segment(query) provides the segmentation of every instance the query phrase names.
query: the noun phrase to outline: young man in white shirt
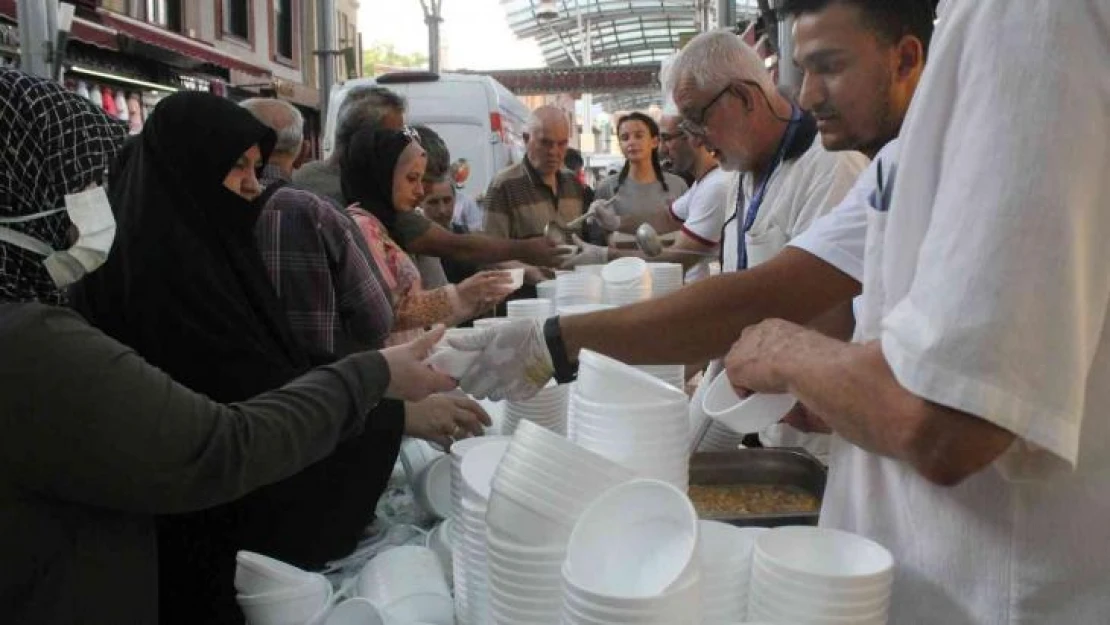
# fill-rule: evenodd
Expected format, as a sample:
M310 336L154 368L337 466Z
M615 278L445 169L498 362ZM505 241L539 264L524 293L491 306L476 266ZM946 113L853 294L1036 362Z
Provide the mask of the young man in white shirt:
M489 336L479 337L469 348L482 350L489 345L518 352L517 364L538 360L536 367L499 367L483 354L474 374L461 382L469 392L499 397L528 395L548 380L553 368L558 380L572 379L579 349L589 348L635 364L702 361L720 357L747 326L775 316L800 323L825 322L831 310L847 307L860 290L866 229L866 203L876 176L864 173L842 203L770 260L748 270L707 278L668 296L611 311L551 319L540 327L508 323ZM877 4L868 0L835 0L804 19L811 27L797 30L796 49L811 47L810 58L797 59L808 70L800 105L818 110L823 142L834 139L828 149L856 148L870 155L896 136L924 66L924 51L933 30L933 11L929 0L891 0ZM726 115L713 115L707 120L717 134L727 129L732 120ZM714 94L708 93L696 108L704 111ZM653 329L652 341L641 340L646 327ZM820 35L817 45L809 46L810 39ZM548 378L534 373L546 370Z
M1110 2L950 0L942 13L928 68L903 129L898 163L882 165L880 191L872 196L867 238L864 291L854 344L839 342L776 319L747 329L727 358L732 384L759 392L791 391L838 434L821 523L867 535L892 550L897 564L890 622L995 625L1034 623L1103 623L1110 612L1110 561L1101 550L1110 543L1110 257L1110 212L1105 205L1110 193L1110 84L1104 79L1110 51Z

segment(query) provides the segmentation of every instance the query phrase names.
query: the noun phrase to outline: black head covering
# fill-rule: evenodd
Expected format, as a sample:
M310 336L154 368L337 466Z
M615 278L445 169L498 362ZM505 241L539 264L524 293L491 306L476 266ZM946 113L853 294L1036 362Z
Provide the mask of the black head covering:
M396 213L392 198L394 171L403 152L414 140L411 131L364 128L353 134L341 167L341 189L348 204L359 203L363 209L371 213L388 228L392 228Z
M261 207L224 188L222 181L240 156L252 146L259 145L265 159L275 140L274 132L233 102L202 92L183 92L167 97L157 105L140 135L130 140L113 168L108 191L119 228L113 252L104 266L73 289L73 304L95 325L131 347L179 381L222 402L240 401L283 384L308 368L307 358L295 339L257 249L253 229Z
M98 184L127 133L125 125L109 117L86 99L66 91L56 83L38 78L13 69L0 69L0 217L20 217L62 207L66 195L80 192L92 184ZM63 297L45 269L43 256L0 241L0 302L40 301L46 303L60 303ZM70 223L64 211L52 216L22 223L0 225L36 238L56 249L68 248L67 232Z

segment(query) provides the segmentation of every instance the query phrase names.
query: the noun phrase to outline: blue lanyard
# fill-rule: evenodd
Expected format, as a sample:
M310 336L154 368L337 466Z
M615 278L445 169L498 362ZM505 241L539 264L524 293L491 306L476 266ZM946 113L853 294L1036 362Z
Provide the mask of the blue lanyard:
M744 214L744 219L742 223L737 219L738 238L737 243L737 271L749 268L746 247L746 234L752 227L762 205L767 188L774 173L785 157L786 152L793 141L801 117L799 109L793 103L791 117L774 159L762 180L755 190ZM737 199L736 213L741 215L741 205L743 201L743 179L741 178Z

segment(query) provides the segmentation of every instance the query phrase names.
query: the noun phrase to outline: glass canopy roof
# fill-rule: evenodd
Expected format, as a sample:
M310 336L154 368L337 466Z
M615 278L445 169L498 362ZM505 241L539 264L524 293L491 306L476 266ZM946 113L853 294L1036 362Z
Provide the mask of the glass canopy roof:
M584 65L623 65L661 61L672 54L679 46L681 38L716 25L717 0L556 0L552 3L545 3L540 0L500 0L510 27L519 38L535 38L549 67L562 67ZM659 93L645 92L641 94L620 93L619 101L624 105L635 103L644 106L659 100ZM759 13L757 0L736 0L737 19L757 17ZM541 20L536 16L541 4L553 4L557 14L554 18ZM595 94L602 103L609 99L605 94Z

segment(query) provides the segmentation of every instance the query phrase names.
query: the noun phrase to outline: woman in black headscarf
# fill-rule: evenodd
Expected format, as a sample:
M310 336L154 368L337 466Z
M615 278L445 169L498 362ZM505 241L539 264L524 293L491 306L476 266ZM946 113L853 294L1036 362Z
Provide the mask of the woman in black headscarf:
M204 93L178 93L159 102L139 137L125 149L113 171L109 191L119 226L117 245L106 265L73 291L75 305L93 323L187 385L219 401L239 401L288 382L314 364L291 331L255 244L254 225L262 206L251 201L260 193L254 171L263 164L274 141L274 132L233 102ZM164 623L220 623L240 621L233 583L236 550L257 551L312 570L349 553L362 535L394 465L406 419L401 401L383 401L368 418L365 432L341 445L326 459L292 477L221 508L159 519L161 617Z
M416 400L454 384L420 364L436 334L427 335L421 344L358 354L313 371L281 388L230 406L219 404L181 385L117 341L94 329L72 311L52 305L61 302L59 264L88 271L95 269L88 260L111 249L111 227L88 233L79 223L111 224L111 209L97 187L127 130L87 101L53 83L14 70L0 69L0 246L0 458L0 611L8 624L157 623L157 574L153 515L185 512L224 503L289 475L329 454L340 438L359 432L369 408L385 394ZM68 233L78 224L77 241Z

